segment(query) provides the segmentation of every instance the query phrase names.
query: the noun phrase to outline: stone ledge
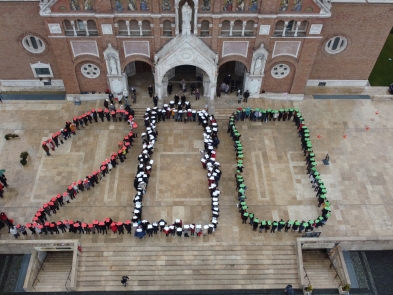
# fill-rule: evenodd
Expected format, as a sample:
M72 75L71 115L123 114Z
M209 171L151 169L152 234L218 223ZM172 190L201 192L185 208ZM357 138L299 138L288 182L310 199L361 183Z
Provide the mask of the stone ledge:
M393 95L373 95L372 98L373 102L374 100L377 101L392 101L393 99Z
M108 94L102 93L100 94L67 94L66 96L66 100L69 101L74 101L74 97L79 98L80 101L87 101L102 100L108 98Z
M262 94L250 96L250 98L261 98L275 100L295 101L303 101L304 97L304 94L296 94L278 93L264 93Z

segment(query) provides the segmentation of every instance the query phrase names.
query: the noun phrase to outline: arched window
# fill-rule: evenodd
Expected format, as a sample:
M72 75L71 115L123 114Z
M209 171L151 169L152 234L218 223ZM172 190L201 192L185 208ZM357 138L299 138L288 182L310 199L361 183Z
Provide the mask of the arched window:
M90 36L98 36L98 32L96 24L94 20L88 20L87 23L87 28Z
M296 22L293 20L291 20L291 22L290 20L286 26L285 31L285 35L286 37L290 36L294 36L296 28Z
M163 22L163 36L172 36L172 30L171 21L167 20Z
M65 20L63 21L65 34L67 36L72 36L74 35L74 31L71 23L69 20Z
M78 36L86 36L86 28L85 23L81 20L76 20L75 22L75 26L76 32Z
M222 23L221 32L221 36L229 36L230 30L230 22L226 20L227 21L223 21Z
M131 20L130 23L130 35L133 36L140 36L140 29L137 21L135 20Z
M127 23L123 20L119 20L118 23L119 35L124 36L128 35L128 30L126 24Z
M254 21L248 21L246 24L244 34L244 36L253 36L254 32L254 23L255 25Z
M298 36L303 37L301 36L306 36L306 34L308 26L308 21L302 21L299 26L298 28L297 35Z
M142 21L142 35L145 36L151 36L151 29L150 22L146 20Z
M240 36L242 35L243 27L243 22L239 20L237 20L236 22L235 20L232 30L232 36Z
M205 36L209 36L210 34L210 25L209 21L205 20L201 22L200 36L204 37Z
M282 36L284 30L285 24L285 22L283 21L278 21L275 26L274 32L274 36Z

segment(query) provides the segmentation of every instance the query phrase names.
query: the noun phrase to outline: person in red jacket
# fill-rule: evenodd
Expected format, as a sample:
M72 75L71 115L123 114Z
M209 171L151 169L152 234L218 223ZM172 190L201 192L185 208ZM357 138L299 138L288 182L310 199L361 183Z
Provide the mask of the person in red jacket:
M114 234L115 233L116 233L118 229L117 226L117 225L114 221L110 226L110 227Z

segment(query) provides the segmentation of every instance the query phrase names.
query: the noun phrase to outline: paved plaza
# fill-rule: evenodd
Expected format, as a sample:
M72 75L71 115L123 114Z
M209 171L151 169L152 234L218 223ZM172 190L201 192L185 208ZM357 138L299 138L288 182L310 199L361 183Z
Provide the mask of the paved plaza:
M299 108L310 131L319 169L328 191L328 198L332 204L332 216L322 230L322 236L354 237L363 236L371 238L392 235L392 220L393 216L391 170L393 162L391 150L393 141L390 131L393 124L390 119L393 108L390 102L363 100L315 100L307 96L303 102L286 102L251 99L246 106L266 108L295 107ZM41 147L41 142L51 134L62 127L65 121L92 108L101 106L102 102L84 102L79 107L70 102L6 101L0 107L1 116L0 165L6 172L10 185L1 201L1 211L5 211L17 223L28 223L39 207L58 193L62 193L71 182L83 178L99 166L101 162L117 149L117 144L128 131L127 123L92 123L53 152L51 157L47 157ZM293 122L274 122L264 123L244 121L237 123L245 149L245 168L244 175L248 189L247 194L250 211L261 219L304 219L315 218L320 213L314 193L308 181L304 159ZM159 137L153 157L155 162L151 179L144 200L144 218L152 222L163 218L169 222L178 217L187 223L208 224L210 219L210 199L207 189L205 172L199 163L199 151L203 146L202 127L195 123L176 123L172 120L158 124ZM141 142L138 138L126 161L115 169L97 186L91 190L80 194L49 220L71 219L89 222L109 216L114 220L126 220L131 218L134 175ZM235 157L232 141L226 133L227 121L222 119L219 123L220 127L219 136L221 143L217 151L223 174L219 186L221 190L219 227L215 234L198 239L183 239L182 243L206 242L211 243L227 243L243 241L270 243L291 243L300 234L286 233L256 233L247 225L242 225L236 206L236 196L234 179L235 167ZM81 235L82 243L134 243L152 245L163 243L180 243L175 237L169 239L162 235L137 241L130 235ZM30 155L27 166L23 167L19 162L19 153L27 150ZM20 134L20 139L5 141L4 136L7 132ZM332 163L326 167L320 161L328 151ZM14 239L4 227L0 233L1 239ZM55 238L73 238L77 236L67 232ZM220 104L232 98L221 97L216 112L220 112ZM49 235L34 237L41 239L54 238ZM231 106L230 102L225 106L227 111ZM31 235L19 239L32 239Z

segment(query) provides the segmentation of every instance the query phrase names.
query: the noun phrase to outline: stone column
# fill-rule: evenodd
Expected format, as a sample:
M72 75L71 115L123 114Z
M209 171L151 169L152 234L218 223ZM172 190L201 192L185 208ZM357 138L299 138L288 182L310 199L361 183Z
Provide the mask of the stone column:
M83 21L84 27L85 25L86 36L89 36L89 33L87 25L87 21Z
M245 30L245 29L247 22L245 21L243 21L242 27L242 31L241 36L244 36Z
M178 35L179 33L179 7L178 3L176 3L175 8L175 35Z
M162 96L164 97L168 97L167 89L168 83L168 76L166 75L165 74L162 80Z
M203 96L205 97L209 97L210 95L210 79L208 75L204 72L203 73L203 90L204 88Z
M294 36L297 37L298 30L301 23L302 22L297 21L299 22L296 22L296 27L295 31Z
M127 31L127 35L130 36L130 22L128 21L126 21Z
M194 6L194 35L198 35L197 21L198 9L198 0L194 0L195 5Z
M234 24L234 21L231 21L230 24L230 29L229 36L232 36L232 32Z
M285 37L285 34L288 23L288 22L287 20L284 24L284 29L283 30L282 37Z
M140 36L143 36L142 27L142 21L138 21L138 23L140 31Z
M215 111L215 100L216 88L216 84L212 83L210 83L210 87L209 92L210 94L208 100L208 112L210 115L214 115Z
M74 36L77 36L77 34L75 26L75 21L70 21L73 28L74 34Z
M126 72L123 72L121 73L122 77L123 83L125 90L126 88L128 92L129 91L128 80L128 76Z
M162 86L162 84L157 84L156 82L155 87L155 93L158 97L158 108L162 108L164 103L162 89L163 91Z

